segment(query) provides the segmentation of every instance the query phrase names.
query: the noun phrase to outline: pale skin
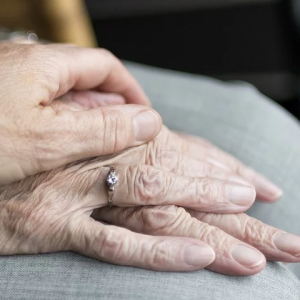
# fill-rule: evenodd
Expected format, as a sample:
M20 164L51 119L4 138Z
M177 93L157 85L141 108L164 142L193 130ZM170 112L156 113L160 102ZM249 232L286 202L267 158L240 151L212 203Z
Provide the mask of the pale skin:
M75 251L91 257L113 263L166 271L191 271L206 267L217 272L234 275L251 275L259 272L264 268L266 259L293 262L300 261L300 241L298 237L289 235L249 217L243 213L252 205L256 197L269 202L277 200L281 194L281 190L262 176L202 139L172 132L162 125L160 115L149 107L149 101L139 85L114 56L105 50L79 48L74 46L48 45L17 45L2 43L0 47L0 145L0 255L41 253L61 251ZM116 166L119 181L113 199L115 207L107 209L108 194L105 179L109 170L108 165ZM97 221L109 223L116 226L105 225Z
M189 152L182 153L181 149L190 149L197 144L165 129L151 142L125 151L116 155L85 160L48 172L33 176L16 183L0 188L1 225L0 244L0 255L42 253L60 251L74 251L98 259L117 264L128 265L155 270L174 271L189 271L205 268L229 275L251 275L259 272L265 267L266 259L287 262L300 262L300 238L283 232L248 216L242 212L250 207L255 199L255 189L251 186L242 185L243 179L233 171L226 171L198 159L192 159ZM105 180L109 170L108 165L115 165L119 180L113 199L115 207L107 208L108 196ZM238 189L238 195L245 198L238 204L237 198L230 198L226 192L229 187L234 190ZM192 163L187 162L183 165L178 161L170 160L170 152L172 158L186 156ZM244 169L246 173L254 172L241 164L239 170ZM194 163L207 166L202 169L193 167ZM173 143L183 147L172 148ZM105 225L97 221L108 223L116 226Z
M154 138L160 130L161 124L160 116L153 110L148 107L140 105L129 107L124 105L101 108L102 104L110 101L115 104L120 103L149 104L148 99L136 81L116 58L106 50L100 49L85 49L68 45L52 45L44 46L36 44L24 45L5 43L0 43L0 81L1 86L0 95L0 145L0 184L10 183L40 172L50 170L76 160L89 157L108 154L119 151L131 146L136 146ZM87 109L81 111L55 110L55 100L62 96L66 98L65 103L71 102L76 106L82 102ZM100 91L119 95L110 99L104 98Z

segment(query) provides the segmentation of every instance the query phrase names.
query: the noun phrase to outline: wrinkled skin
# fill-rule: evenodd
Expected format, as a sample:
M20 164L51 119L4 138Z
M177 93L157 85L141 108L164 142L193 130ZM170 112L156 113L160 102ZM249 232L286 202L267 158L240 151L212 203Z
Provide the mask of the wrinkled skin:
M260 200L272 202L279 198L282 192L270 182L232 157L199 138L172 133L165 128L161 131L161 117L149 107L149 101L139 85L119 61L105 49L85 49L68 45L23 45L0 43L0 196L0 255L29 254L62 251L74 251L98 259L114 263L164 271L189 271L206 268L227 274L245 275L254 274L262 270L265 264L265 258L290 262L299 261L299 244L296 237L288 235L248 217L242 213L253 204L256 194ZM109 170L108 165L115 165L120 180L113 195L114 207L110 209L106 208L108 198L105 180ZM97 221L109 223L117 226L108 226ZM122 105L126 103L141 105Z
M114 153L149 141L157 135L161 128L161 119L158 113L149 108L149 101L139 85L126 69L121 62L108 51L103 49L91 49L68 45L22 45L0 41L0 185L11 183L41 172L50 170L81 159ZM59 102L60 110L56 109ZM74 109L62 109L66 107Z
M300 249L299 238L282 232L242 213L252 205L255 197L255 189L266 201L272 201L280 195L271 183L263 188L260 183L264 178L208 143L197 138L173 133L165 128L152 142L128 150L116 155L84 160L47 172L27 178L19 182L0 187L0 254L5 255L55 252L56 251L74 251L98 259L118 264L129 265L156 270L177 271L190 271L206 267L217 272L234 275L250 275L261 271L265 265L265 258L287 262L300 262ZM113 199L115 207L107 208L108 197L105 182L109 169L107 165L115 165L119 179ZM234 198L236 203L231 202L226 192L228 185L238 189ZM237 205L238 197L245 198ZM98 221L111 224L116 226L108 226Z

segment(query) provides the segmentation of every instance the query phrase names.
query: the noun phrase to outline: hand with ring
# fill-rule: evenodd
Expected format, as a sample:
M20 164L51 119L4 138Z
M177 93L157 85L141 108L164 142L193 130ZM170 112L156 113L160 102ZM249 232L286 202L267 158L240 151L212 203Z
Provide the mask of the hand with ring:
M264 267L267 259L288 262L299 262L300 245L299 238L262 223L242 213L253 204L256 194L265 201L273 201L280 196L280 190L260 175L208 143L197 138L170 132L167 128L163 128L162 132L151 142L124 151L118 154L79 161L57 169L27 178L19 182L0 187L0 255L43 253L61 251L74 251L98 259L117 264L134 266L148 269L170 271L189 271L205 268L226 274L237 275L248 275L260 272ZM111 199L113 207L108 207L108 200ZM109 193L109 188L113 186L113 193Z

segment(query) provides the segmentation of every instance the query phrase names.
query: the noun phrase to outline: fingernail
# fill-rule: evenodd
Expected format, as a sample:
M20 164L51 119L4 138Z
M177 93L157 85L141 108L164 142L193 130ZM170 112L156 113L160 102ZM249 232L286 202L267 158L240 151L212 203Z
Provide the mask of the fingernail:
M189 245L184 248L184 260L187 265L195 267L199 267L199 268L207 266L213 262L215 258L215 254L213 250L213 249L208 246L202 245L204 246L196 245Z
M256 192L255 191L252 187L239 185L230 184L226 184L226 195L228 200L237 205L248 205L254 201L256 196Z
M158 134L160 126L160 122L158 114L151 110L145 110L140 113L134 117L133 121L136 139L136 140L140 142L144 142L148 141L152 139Z
M268 199L274 200L279 198L282 196L283 192L282 190L270 181L267 179L261 176L259 176L255 184L255 186L260 195L267 198Z
M299 237L295 235L283 232L279 232L274 236L273 241L276 247L281 251L286 252L294 256L300 256L300 237Z
M265 261L265 257L258 251L252 248L242 245L236 245L233 249L231 253L231 254L235 261L237 261L237 262L245 267L247 267L251 268L256 267L260 265Z

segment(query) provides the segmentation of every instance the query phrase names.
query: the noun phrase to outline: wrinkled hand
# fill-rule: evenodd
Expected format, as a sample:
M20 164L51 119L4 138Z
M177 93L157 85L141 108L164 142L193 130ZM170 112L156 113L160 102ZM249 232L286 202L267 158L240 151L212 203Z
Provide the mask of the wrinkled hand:
M121 62L106 50L102 49L86 49L68 45L25 45L1 42L0 47L0 180L0 185L10 183L40 172L53 169L79 159L115 153L131 146L139 145L154 138L159 131L161 126L160 116L148 107L136 105L125 105L101 107L106 104L122 104L127 103L149 105L149 101L139 85L123 66Z
M278 240L277 230L268 228L270 238L261 240L258 234L244 240L248 245L232 237L243 239L243 231L229 232L231 236L220 230L195 220L183 209L171 206L175 205L187 208L201 220L209 223L208 219L225 220L232 215L214 215L213 213L241 213L253 204L256 189L258 197L266 201L275 201L282 192L263 177L208 143L197 138L175 134L164 128L159 136L147 144L127 150L119 154L73 164L8 185L0 187L0 254L37 253L72 250L99 259L111 262L158 270L170 270L187 271L207 267L220 272L232 274L254 274L263 268L266 259L254 246L272 258L285 261L297 261L297 244L293 244L295 253L291 253L291 242L285 237ZM153 110L138 106L119 106L100 108L104 104L147 103L145 96L138 85L115 58L104 50L81 49L73 46L13 46L1 43L0 74L3 79L0 119L0 141L2 146L0 156L0 184L8 183L42 171L48 170L81 158L114 153L131 146L136 146L154 137L160 128L160 118ZM104 184L108 169L103 165L116 165L120 180L113 198L116 207L108 211L106 217L107 222L123 225L137 231L171 236L163 237L141 235L113 226L106 226L93 220L90 216L104 220L102 213L107 203L107 189ZM167 222L164 230L152 228L153 216L159 217L157 221ZM145 208L117 208L144 205L153 206L154 213L150 213L149 222ZM262 248L265 242L274 241L272 256ZM224 223L211 223L227 231ZM102 95L98 90L122 95ZM21 88L15 92L16 77ZM128 218L128 210L135 218ZM242 253L237 245L245 247ZM257 254L251 256L245 249ZM143 217L140 223L138 211Z
M205 242L214 249L216 257L214 262L206 268L217 272L232 275L250 275L261 271L265 265L265 257L269 260L288 262L300 262L300 238L274 228L244 214L218 214L226 212L237 212L238 209L230 205L229 201L221 206L210 198L204 206L203 201L198 201L198 210L180 208L175 206L162 206L121 208L117 207L94 210L93 217L98 220L111 224L124 227L143 234L156 235L177 236L195 238ZM274 201L282 194L281 190L262 176L227 154L200 138L171 132L166 127L152 142L127 151L118 157L118 163L143 163L167 170L173 173L191 177L206 178L206 188L202 186L202 190L206 190L206 195L215 195L217 200L223 199L222 194L216 192L218 184L222 184L224 190L229 181L252 185L261 199L267 201ZM247 204L246 189L240 190L240 192L236 189L233 193L236 202L242 206ZM197 188L184 184L178 183L178 193L183 195L187 192L194 193ZM246 210L245 206L239 211Z
M215 179L236 182L245 185L252 186L256 191L258 199L263 201L272 202L278 199L282 194L281 189L265 178L230 155L219 149L207 141L197 137L185 134L173 132L164 126L162 130L156 138L148 143L140 146L129 149L116 157L106 158L108 164L141 164L150 165L182 176ZM253 195L249 189L237 189L233 190L226 190L227 198L232 200L232 202L245 208L249 208L252 204ZM227 203L223 209L219 207L218 212L227 213L229 208ZM201 209L212 212L213 203L209 202L207 210L203 206ZM217 190L217 181L212 181L208 180L207 185L216 185L214 190Z
M94 212L93 217L100 221L126 228L139 233L155 236L157 235L176 236L194 238L206 243L215 251L215 260L206 268L219 273L230 275L252 275L261 271L265 265L265 258L271 261L294 262L300 262L300 238L296 236L267 225L254 218L249 217L245 214L219 214L205 213L193 210L187 210L174 206L155 206L153 207L125 208L114 207L112 208L103 208Z
M97 208L106 206L108 202L107 188L105 181L109 168L101 167L102 163L95 159L60 168L52 171L26 178L22 181L5 186L0 186L0 255L28 254L64 251L74 251L98 259L118 264L129 265L158 270L190 271L205 267L214 260L214 251L203 242L193 239L181 237L155 237L133 233L125 229L112 226L106 226L92 219L90 215ZM125 207L133 205L137 206L150 203L173 203L173 197L165 198L163 186L160 181L165 184L167 180L180 182L181 178L177 177L172 178L170 173L148 166L135 165L131 166L118 166L119 183L114 195L114 204ZM200 196L189 199L176 194L176 202L190 206L196 206ZM176 192L176 186L170 187L168 192ZM184 179L187 184L189 179Z
M33 176L16 183L0 187L0 254L5 255L25 253L42 253L60 251L74 251L98 259L118 264L128 265L157 270L189 271L207 267L216 271L228 274L244 275L258 273L265 265L265 255L271 259L286 261L299 261L296 236L292 244L286 235L277 229L269 227L242 214L228 215L232 213L243 212L252 205L255 198L255 191L253 185L270 200L278 196L275 192L276 187L269 183L262 188L257 182L264 180L261 176L212 146L195 138L183 136L173 133L164 128L157 138L147 144L124 151L120 154L92 159L76 163L48 172ZM105 180L109 169L107 165L115 165L120 180L116 187L113 199L115 207L106 209L108 198ZM100 223L94 219L125 227L141 233L134 233L125 229ZM222 160L232 167L220 168ZM188 208L188 212L172 205ZM202 221L191 218L190 213ZM240 175L244 175L251 185ZM215 159L219 163L211 164Z

